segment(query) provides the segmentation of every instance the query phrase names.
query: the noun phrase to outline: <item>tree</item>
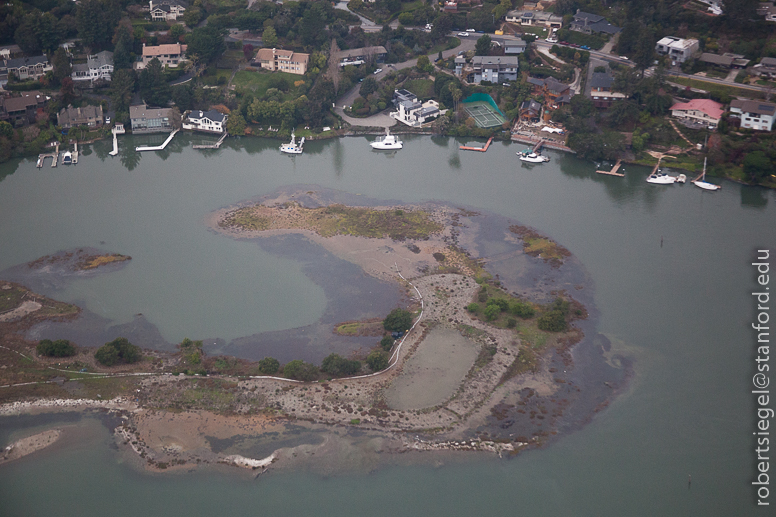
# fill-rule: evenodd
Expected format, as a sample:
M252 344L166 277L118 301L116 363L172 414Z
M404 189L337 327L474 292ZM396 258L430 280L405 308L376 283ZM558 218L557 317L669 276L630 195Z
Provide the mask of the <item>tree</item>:
M182 19L187 26L191 28L195 27L202 19L203 15L202 11L198 8L190 8L185 10L184 14Z
M495 304L488 304L483 312L485 316L488 321L492 321L496 319L500 315L501 311L500 307Z
M167 105L171 97L171 91L170 87L167 83L163 71L163 67L158 59L154 57L141 72L139 79L140 94L144 101L149 105L163 107Z
M76 349L68 340L60 339L52 342L51 340L46 339L39 341L36 349L39 355L54 357L65 357L74 356L76 353Z
M399 308L395 308L390 312L383 322L383 327L390 332L402 332L411 328L413 320L412 312Z
M381 339L380 343L381 347L387 352L391 349L394 343L394 339L389 335L386 335Z
M65 105L69 104L75 96L74 84L72 78L66 77L62 79L60 91L60 100L64 106Z
M333 38L330 45L328 65L326 76L333 86L335 97L337 95L340 79L340 72L339 59L338 55L340 51L336 38Z
M244 45L243 46L243 51L244 59L249 62L252 60L254 52L254 48L252 44L246 44Z
M113 72L110 90L111 98L113 102L116 112L128 112L129 106L135 90L135 72L130 69L120 69Z
M344 358L337 354L331 354L322 361L321 370L333 376L339 376L352 375L358 372L361 367L361 363L356 360L349 360Z
M273 47L277 44L278 40L277 34L275 28L271 26L264 28L262 36L262 40L263 46L268 47Z
M54 69L53 74L57 82L61 85L63 79L71 76L72 68L69 58L63 48L58 47L53 56L52 63Z
M429 59L427 55L420 55L417 60L416 66L418 70L422 72L429 73L433 72L434 68Z
M365 78L361 84L360 90L359 92L362 97L367 98L371 94L378 90L378 83L374 77L369 76Z
M274 358L270 357L266 357L258 362L259 371L267 375L271 375L275 374L279 370L280 364L278 360Z
M475 54L478 56L486 56L489 54L492 42L489 35L485 34L478 39L475 45Z
M246 122L244 118L238 111L233 111L229 116L227 120L226 128L229 134L237 136L244 134L247 126Z
M375 372L383 370L387 367L389 363L389 358L385 351L379 350L371 351L366 360L368 367Z
M298 360L292 360L283 367L283 375L288 378L299 380L308 381L314 380L318 374L318 369L315 365Z
M129 364L137 362L141 359L141 352L140 348L132 344L125 338L119 337L99 348L95 354L95 359L102 364L106 366L111 366L122 363Z
M746 155L743 161L743 167L744 173L748 175L754 183L758 183L763 179L774 172L773 164L766 154L762 151L756 151Z
M8 138L9 139L13 137L14 133L13 126L9 123L5 121L0 121L0 137Z
M506 15L508 11L512 9L512 0L501 0L498 6L494 7L492 10L493 15L496 20L499 20Z
M121 14L120 6L118 2L107 0L81 0L78 4L76 15L76 24L78 32L78 36L85 45L93 48L97 47L102 48L108 46L115 31L115 28L119 21Z
M187 55L196 61L200 61L206 63L213 61L220 56L225 51L224 34L224 30L209 25L204 27L195 29L186 36L187 48Z
M114 52L113 57L115 70L131 68L133 63L132 55L133 43L132 27L122 23L118 27L114 36Z
M568 326L563 313L559 310L552 310L539 317L537 324L539 329L552 332L562 332L566 330Z
M184 36L186 34L186 30L182 24L175 24L170 28L169 33L170 37L174 39L175 43L181 41L181 36Z

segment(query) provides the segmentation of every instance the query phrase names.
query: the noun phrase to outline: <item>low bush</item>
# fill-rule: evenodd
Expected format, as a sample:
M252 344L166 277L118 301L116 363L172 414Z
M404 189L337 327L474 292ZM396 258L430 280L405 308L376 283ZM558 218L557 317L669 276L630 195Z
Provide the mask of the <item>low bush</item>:
M50 357L68 357L76 355L76 349L68 340L60 339L52 342L49 338L44 340L40 340L36 348L38 354Z

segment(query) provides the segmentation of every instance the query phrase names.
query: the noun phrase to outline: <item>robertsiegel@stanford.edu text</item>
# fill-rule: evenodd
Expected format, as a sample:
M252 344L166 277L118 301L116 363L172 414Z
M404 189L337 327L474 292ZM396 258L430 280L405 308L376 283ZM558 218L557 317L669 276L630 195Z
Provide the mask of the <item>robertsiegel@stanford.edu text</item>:
M770 334L770 306L769 261L770 253L767 249L757 251L756 262L751 263L757 270L756 282L759 288L752 295L756 301L755 320L752 324L752 328L756 331L756 351L755 355L756 371L752 380L754 388L751 393L755 395L756 415L756 428L754 432L756 445L756 480L751 483L756 489L757 506L768 506L770 491L770 452L770 435L769 428L775 412L770 406L769 390L770 376L769 354Z

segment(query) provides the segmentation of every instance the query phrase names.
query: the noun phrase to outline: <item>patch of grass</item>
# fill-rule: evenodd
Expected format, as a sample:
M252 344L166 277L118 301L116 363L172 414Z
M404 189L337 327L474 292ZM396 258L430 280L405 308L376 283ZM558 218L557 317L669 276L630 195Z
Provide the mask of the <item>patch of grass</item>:
M669 81L685 86L689 86L693 88L701 89L711 93L724 94L733 97L741 96L756 99L763 99L765 95L763 91L742 87L733 87L704 81L700 78L692 78L669 76Z
M0 290L0 312L8 311L16 308L22 303L23 299L22 299L26 291L16 287L12 287L11 289L4 290Z
M335 332L341 335L353 335L353 336L357 334L360 327L360 323L350 323L344 324L336 327Z
M413 93L420 99L424 101L434 97L434 81L427 79L412 79L405 82L404 88Z
M450 37L444 42L438 44L430 48L426 53L430 58L433 62L437 57L439 52L447 50L458 47L461 43L460 39L456 37Z
M104 265L116 262L121 262L131 260L131 257L118 254L108 254L110 255L89 256L83 262L79 263L80 270L85 270L94 269Z
M360 321L350 321L341 323L335 326L334 331L335 334L347 336L373 336L378 337L383 335L385 331L382 325L382 320L378 318L371 319Z
M275 78L285 78L289 84L293 84L300 79L299 75L282 72L262 72L247 70L241 70L236 73L232 83L238 93L244 93L250 90L257 98L261 98L271 86L270 82ZM287 92L286 97L290 99L296 97L293 93L293 88Z
M524 226L513 225L508 228L522 239L524 250L528 255L541 258L548 262L554 267L558 267L563 264L565 258L572 255L566 248L547 238L539 234L536 231Z
M518 353L515 359L502 376L499 382L501 384L514 377L523 373L531 372L535 372L538 370L539 362L539 356L534 351L529 348L521 348Z

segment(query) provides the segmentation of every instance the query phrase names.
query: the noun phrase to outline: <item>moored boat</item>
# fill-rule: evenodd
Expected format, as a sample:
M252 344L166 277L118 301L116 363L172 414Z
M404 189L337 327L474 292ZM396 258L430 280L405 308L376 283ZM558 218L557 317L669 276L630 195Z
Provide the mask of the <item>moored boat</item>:
M549 162L550 158L534 152L528 152L525 151L516 153L519 157L520 160L525 162L532 163L542 163Z
M396 136L390 134L389 128L386 128L386 134L381 138L379 138L373 142L370 143L370 145L373 149L382 150L397 150L403 148L403 142L399 140Z
M672 184L676 182L677 178L669 175L659 170L654 173L649 175L647 179L647 183L656 184Z
M66 151L63 155L63 159L62 163L65 165L69 165L72 164L72 154L70 151Z
M702 175L700 180L696 180L691 182L696 186L705 190L711 191L715 191L721 189L720 185L713 184L705 181L706 165L706 158L704 158L704 165Z
M292 130L291 141L286 144L282 144L280 147L280 151L284 153L291 154L301 154L303 151L303 147L305 140L303 136L297 145L295 134Z

